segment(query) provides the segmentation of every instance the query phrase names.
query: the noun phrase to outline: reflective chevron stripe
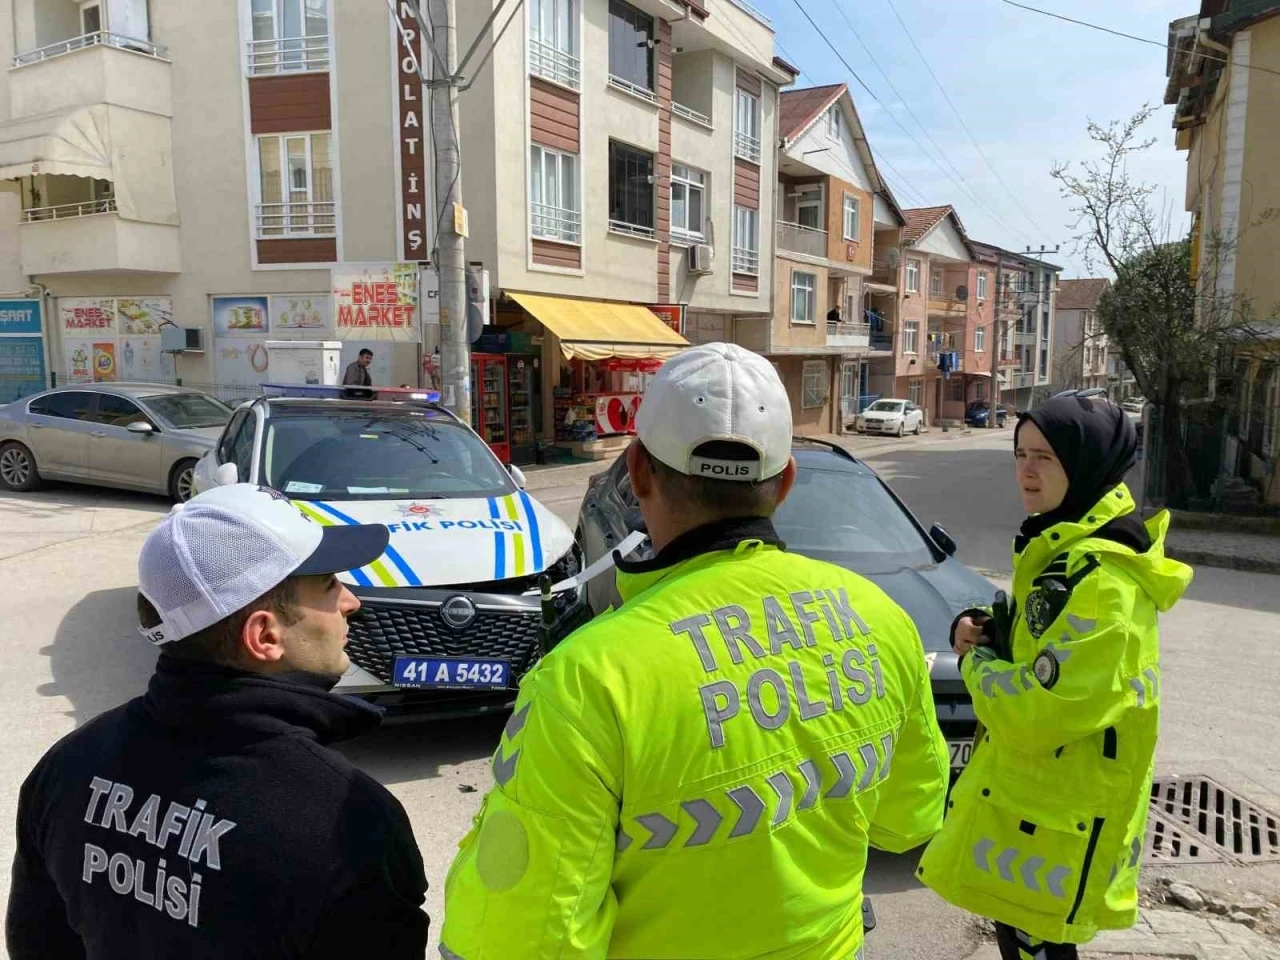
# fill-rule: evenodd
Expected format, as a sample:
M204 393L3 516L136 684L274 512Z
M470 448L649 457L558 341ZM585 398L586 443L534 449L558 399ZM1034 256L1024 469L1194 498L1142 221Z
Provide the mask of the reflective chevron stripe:
M695 830L685 842L684 847L690 847L700 846L709 842L714 836L723 818L714 806L706 800L701 799L681 803L681 807L693 818L696 824Z
M839 774L839 779L826 794L826 799L840 799L848 795L853 787L856 775L856 769L852 759L848 753L842 752L833 755L831 759Z
M1083 618L1078 617L1073 614L1068 613L1066 619L1069 626L1077 635L1083 636L1094 630L1097 625L1097 619Z
M501 744L494 755L492 763L492 771L495 782L500 786L504 786L513 778L520 753L519 749L512 752L509 757L504 757Z
M636 821L651 834L650 838L644 843L641 849L646 850L661 849L666 847L675 836L678 831L678 825L660 813L652 813L636 817Z
M728 791L728 797L740 809L740 814L729 835L730 839L750 834L755 828L765 810L765 803L752 788L745 785Z
M775 827L781 825L790 815L794 794L794 788L789 776L785 771L781 771L768 777L768 781L778 798L778 804L772 822Z
M987 873L992 873L992 863L1002 882L1013 884L1021 884L1034 893L1048 892L1052 896L1059 899L1066 899L1065 883L1073 871L1065 865L1056 865L1041 877L1041 872L1046 864L1045 858L1035 855L1027 856L1017 847L1003 847L993 859L991 855L997 848L995 841L989 838L981 838L973 845L972 852L977 868Z
M821 775L816 764L811 760L806 760L798 766L805 779L806 785L805 792L797 806L798 810L808 809L816 803L820 795Z

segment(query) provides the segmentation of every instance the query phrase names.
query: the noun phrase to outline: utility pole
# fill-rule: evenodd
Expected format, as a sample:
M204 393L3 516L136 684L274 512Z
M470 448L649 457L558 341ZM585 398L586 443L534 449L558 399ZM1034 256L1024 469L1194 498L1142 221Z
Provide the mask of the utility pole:
M988 429L998 428L998 412L1002 407L1002 394L1000 389L999 372L1004 339L1000 316L1001 312L1003 252L997 249L996 258L995 285L991 299L993 304L993 319L992 330L993 334L991 375L992 379L991 399L989 403Z

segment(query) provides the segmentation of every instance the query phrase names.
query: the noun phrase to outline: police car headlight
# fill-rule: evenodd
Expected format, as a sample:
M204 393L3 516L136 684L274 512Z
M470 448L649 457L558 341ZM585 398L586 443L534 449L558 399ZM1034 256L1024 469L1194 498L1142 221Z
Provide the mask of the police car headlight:
M547 569L546 573L551 578L553 585L576 575L583 569L581 547L575 542L565 554ZM555 600L557 607L563 607L577 599L584 586L579 585L578 589L565 591L556 595Z

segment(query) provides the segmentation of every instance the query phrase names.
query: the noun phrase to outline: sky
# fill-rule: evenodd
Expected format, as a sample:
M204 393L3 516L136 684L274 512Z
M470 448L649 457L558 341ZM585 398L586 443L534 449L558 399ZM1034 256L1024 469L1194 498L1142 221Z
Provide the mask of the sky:
M1108 35L1010 6L1000 0L750 0L774 24L778 54L804 72L795 87L848 82L877 162L901 207L953 204L971 238L1017 250L1061 247L1044 259L1064 266L1063 278L1090 276L1072 240L1080 231L1049 170L1058 162L1074 163L1100 154L1087 134L1087 123L1126 119L1145 104L1162 105L1165 82L1164 48ZM1029 5L1164 43L1170 20L1198 12L1199 0L1022 0ZM1156 143L1129 163L1132 176L1158 187L1154 200L1169 209L1174 230L1190 225L1183 206L1186 154L1173 149L1172 107L1160 106L1142 132ZM804 8L875 95L860 85L805 19ZM928 71L921 53L955 105L953 110ZM857 31L856 37L837 10L838 6Z

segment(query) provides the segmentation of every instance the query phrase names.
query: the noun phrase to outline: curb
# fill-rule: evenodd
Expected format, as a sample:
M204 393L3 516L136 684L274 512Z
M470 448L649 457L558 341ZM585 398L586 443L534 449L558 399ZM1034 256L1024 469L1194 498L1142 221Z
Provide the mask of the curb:
M1280 574L1280 559L1263 558L1219 553L1192 549L1183 549L1166 545L1166 557L1194 566L1202 566L1229 569L1244 572L1271 574Z

